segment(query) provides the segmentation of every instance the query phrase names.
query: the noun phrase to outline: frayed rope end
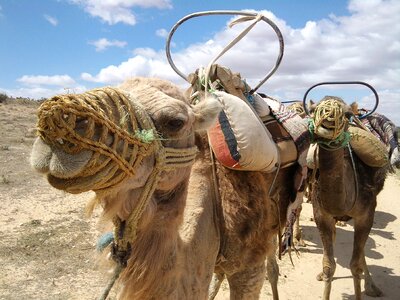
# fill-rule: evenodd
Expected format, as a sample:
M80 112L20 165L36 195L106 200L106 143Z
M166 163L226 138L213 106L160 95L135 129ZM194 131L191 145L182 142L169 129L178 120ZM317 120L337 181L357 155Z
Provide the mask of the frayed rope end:
M156 138L153 129L148 129L150 130L144 129L140 130L136 130L134 136L136 138L143 142L148 144L153 142Z
M99 238L99 239L96 246L96 250L99 252L101 252L110 244L114 241L114 236L113 232L108 232L104 234Z

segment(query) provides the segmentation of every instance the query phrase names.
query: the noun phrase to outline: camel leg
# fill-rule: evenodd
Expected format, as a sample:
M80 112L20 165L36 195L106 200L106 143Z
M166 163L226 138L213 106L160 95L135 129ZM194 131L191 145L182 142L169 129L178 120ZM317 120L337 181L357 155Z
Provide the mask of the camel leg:
M279 267L276 260L275 253L273 253L273 254L267 257L267 274L271 287L273 296L273 300L279 300L278 287L278 286Z
M264 281L265 273L265 264L263 263L256 267L246 269L242 271L229 276L227 274L227 279L229 283L230 291L230 300L255 300L259 299L259 295Z
M317 276L317 280L324 281L325 283L323 297L324 300L328 300L330 296L331 287L333 276L335 272L336 267L336 263L334 259L333 249L333 245L335 234L335 219L328 215L321 215L321 213L316 213L314 209L314 216L317 226L319 230L323 246L323 269L321 273Z
M305 247L306 246L304 240L303 241L302 231L300 225L300 214L302 210L302 205L300 205L296 213L296 219L293 230L294 241L296 245L303 247Z
M213 300L216 296L225 277L225 274L222 272L215 272L213 275L210 285L209 290L209 300Z
M364 264L364 278L365 282L364 284L365 292L368 296L375 297L379 297L383 295L382 291L377 287L373 281L368 269L365 259L365 255L363 260Z
M365 290L367 295L375 297L381 296L382 292L377 287L374 283L370 275L365 259L364 247L369 235L373 222L373 216L374 210L366 218L358 219L360 218L354 219L354 236L353 251L352 258L350 263L350 267L352 274L354 283L354 287L356 300L361 300L361 282L362 272L365 276Z

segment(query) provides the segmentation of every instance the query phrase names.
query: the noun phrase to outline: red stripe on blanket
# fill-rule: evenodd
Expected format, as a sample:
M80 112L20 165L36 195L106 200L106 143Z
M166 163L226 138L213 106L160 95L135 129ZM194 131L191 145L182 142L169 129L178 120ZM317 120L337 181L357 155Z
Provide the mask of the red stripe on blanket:
M212 128L208 130L208 134L210 142L215 155L218 161L223 165L230 168L236 169L240 169L241 167L238 161L237 161L232 157L224 136L221 126L218 121L217 124Z

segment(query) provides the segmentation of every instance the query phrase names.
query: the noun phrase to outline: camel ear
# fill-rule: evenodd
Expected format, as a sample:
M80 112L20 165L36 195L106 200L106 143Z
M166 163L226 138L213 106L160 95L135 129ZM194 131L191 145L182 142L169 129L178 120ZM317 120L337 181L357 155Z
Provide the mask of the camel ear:
M308 108L309 108L309 112L312 113L314 112L316 107L316 103L312 100L310 98Z
M217 98L211 95L203 100L192 106L195 116L195 120L194 127L195 131L201 131L206 130L212 126L216 121L217 117L222 109L221 105Z
M358 104L357 102L353 102L350 106L352 111L354 115L357 115L358 113Z

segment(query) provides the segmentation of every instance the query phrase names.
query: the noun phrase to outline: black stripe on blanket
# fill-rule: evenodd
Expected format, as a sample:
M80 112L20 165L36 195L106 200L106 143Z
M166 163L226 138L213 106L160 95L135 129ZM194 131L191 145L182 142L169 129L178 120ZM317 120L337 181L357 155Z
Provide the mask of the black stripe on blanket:
M223 134L227 145L231 156L235 161L239 162L239 161L241 157L240 153L238 151L237 141L234 134L228 119L224 111L221 111L219 115L219 121L221 128Z

